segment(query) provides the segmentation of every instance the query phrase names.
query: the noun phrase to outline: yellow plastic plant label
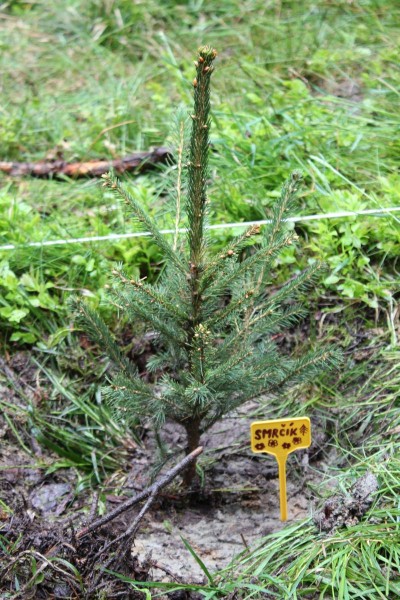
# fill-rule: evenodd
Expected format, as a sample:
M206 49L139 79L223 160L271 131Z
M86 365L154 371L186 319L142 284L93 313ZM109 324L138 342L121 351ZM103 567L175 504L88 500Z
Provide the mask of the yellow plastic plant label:
M254 453L266 453L274 455L278 463L279 473L281 521L287 521L287 515L286 472L286 465L287 457L291 452L309 447L311 443L311 424L309 417L300 417L302 418L278 419L266 421L259 421L251 423L251 448Z

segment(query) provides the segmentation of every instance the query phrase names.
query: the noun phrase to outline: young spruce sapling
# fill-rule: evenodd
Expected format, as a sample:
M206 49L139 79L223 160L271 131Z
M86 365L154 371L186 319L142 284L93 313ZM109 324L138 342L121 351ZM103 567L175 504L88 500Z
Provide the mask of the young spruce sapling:
M194 103L187 160L180 146L177 159L178 184L176 188L175 210L176 234L172 243L160 231L155 221L139 203L112 174L104 176L104 184L126 203L134 218L152 237L163 253L166 266L157 283L152 286L143 280L130 278L122 266L114 270L113 301L132 325L142 321L151 332L157 333L158 353L148 363L148 368L164 374L153 384L148 384L140 377L136 367L126 356L97 312L80 300L76 305L78 323L111 359L113 370L104 393L114 412L128 422L147 417L158 431L168 418L185 428L187 439L186 453L191 453L199 444L202 434L226 414L249 400L313 378L322 370L337 366L340 357L334 348L322 346L297 358L283 355L274 343L274 335L297 322L305 313L298 301L298 296L313 284L322 267L317 262L291 279L272 294L267 291L268 277L278 254L295 241L296 235L285 227L285 221L295 207L295 198L300 182L299 173L293 173L273 207L270 224L264 227L252 226L228 244L222 252L213 252L206 231L208 204L207 190L210 125L210 85L216 51L207 45L199 49L194 82ZM194 462L184 474L184 485L190 485L197 473ZM186 176L186 202L181 211L182 176ZM179 246L177 235L183 224L187 231L186 237ZM251 252L242 252L250 246Z

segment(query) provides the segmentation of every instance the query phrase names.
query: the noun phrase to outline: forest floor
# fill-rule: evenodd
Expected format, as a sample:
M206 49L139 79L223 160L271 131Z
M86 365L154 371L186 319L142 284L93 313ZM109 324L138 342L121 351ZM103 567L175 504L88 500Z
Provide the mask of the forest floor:
M207 467L203 489L188 495L176 484L160 494L156 506L145 515L132 549L141 563L148 563L149 557L160 567L151 573L155 579L174 576L189 583L203 583L204 573L186 548L181 538L185 538L210 571L217 571L228 565L235 556L266 535L279 530L283 525L280 519L278 473L274 458L253 456L249 447L249 419L243 411L239 416L225 419L204 436L204 454L213 463ZM47 469L36 464L12 438L12 434L4 424L2 430L4 443L0 452L1 475L0 480L0 498L12 509L21 508L21 498L36 529L40 531L45 523L71 517L75 512L78 522L85 518L85 512L91 504L90 494L74 495L77 479L73 470L61 469L54 473L46 473ZM288 464L288 524L307 517L315 507L317 498L309 486L317 487L323 480L330 460L319 458L314 444L310 451L300 451ZM113 474L105 486L105 510L112 510L130 494L141 491L149 485L149 474L154 466L155 450L153 437L145 436L142 445L132 450L123 483L118 482L116 490L112 484ZM184 440L172 424L166 428L166 441L176 447L183 447ZM41 453L40 463L51 463L55 457ZM112 526L119 528L127 525L126 515Z
M193 493L183 490L178 478L158 494L156 501L143 517L131 549L131 563L126 570L131 580L159 582L161 586L176 585L181 591L170 592L169 597L177 597L187 585L186 597L197 597L198 590L207 583L208 573L218 573L229 567L238 555L246 558L263 538L267 539L288 526L309 522L321 506L321 501L332 496L340 483L340 472L351 465L348 452L354 452L360 429L375 436L368 411L351 403L350 399L365 385L367 369L379 368L381 344L375 346L362 338L355 353L358 359L352 369L353 382L349 387L349 373L340 380L348 402L341 412L347 440L342 449L338 443L337 399L327 412L312 408L305 409L312 419L313 441L309 449L292 454L288 461L288 522L284 524L280 519L278 470L273 456L252 454L249 441L249 424L265 415L272 417L268 399L249 403L213 427L203 438L204 453L200 460L201 484ZM59 454L38 443L39 435L34 425L29 427L29 412L26 402L37 407L52 392L29 353L19 353L2 364L3 383L0 389L0 402L9 408L0 417L0 499L2 510L0 533L3 551L3 579L11 591L17 580L20 590L4 597L18 598L35 591L37 597L74 598L80 569L86 589L95 572L104 565L105 557L100 554L93 570L85 576L83 564L103 546L125 532L140 509L126 511L101 529L97 537L74 552L60 548L56 556L65 562L64 572L47 570L45 579L35 573L53 546L60 542L60 525L72 520L76 531L92 519L108 513L148 487L160 460L154 435L150 427L142 428L140 438L127 435L115 450L120 459L117 467L107 473L100 485L88 486L77 468L61 460ZM162 447L175 450L173 461L166 462L162 470L168 470L184 447L183 431L168 423L162 433ZM122 581L107 578L96 583L111 598L121 593ZM133 598L145 597L130 584L123 590ZM74 544L64 530L61 536L67 546ZM14 406L14 419L10 420L10 406ZM319 528L314 524L316 536ZM32 557L33 547L37 555Z

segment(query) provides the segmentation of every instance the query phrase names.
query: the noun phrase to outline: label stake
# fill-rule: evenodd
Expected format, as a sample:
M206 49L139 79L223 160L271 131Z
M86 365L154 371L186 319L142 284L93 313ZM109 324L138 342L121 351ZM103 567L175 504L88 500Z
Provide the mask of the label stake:
M290 453L300 449L308 448L311 443L311 425L309 417L302 417L300 418L278 419L266 421L259 421L251 423L251 448L254 453L267 453L275 456L278 464L279 474L280 498L280 513L282 522L287 520L286 464L287 458Z

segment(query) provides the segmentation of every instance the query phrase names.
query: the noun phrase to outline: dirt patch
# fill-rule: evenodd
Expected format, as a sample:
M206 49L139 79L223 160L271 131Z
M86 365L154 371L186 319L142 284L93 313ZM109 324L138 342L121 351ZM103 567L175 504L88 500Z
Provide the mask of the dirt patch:
M302 80L309 88L312 94L317 96L322 95L335 96L356 104L362 102L364 96L361 81L356 77L339 76L335 78L324 77L317 73L304 71L300 73L298 71L291 69L291 75Z
M204 574L198 564L188 551L182 539L186 540L210 571L218 570L229 564L233 557L264 536L281 528L279 500L278 469L273 457L252 455L249 446L249 419L243 416L227 418L213 427L203 440L205 451L203 463L211 456L214 463L207 470L204 487L185 507L176 502L165 502L148 515L135 541L134 551L141 555L150 555L154 562L184 580L199 583L203 581ZM308 468L308 452L302 451L295 457L290 457L288 463L288 498L289 522L304 518L309 514L312 495L307 486L307 482L315 482L321 478ZM174 439L177 446L184 442L171 424L164 433L164 440ZM162 572L157 570L151 574L156 578L162 576Z
M350 101L354 103L360 103L363 99L363 93L361 83L355 79L351 78L340 78L335 80L326 79L314 80L312 83L313 88L316 93L323 93Z
M15 575L24 594L33 590L37 598L46 598L52 594L59 598L94 597L90 592L81 593L73 569L80 573L87 591L110 554L103 549L126 531L138 515L140 507L125 512L83 540L78 540L73 536L89 522L99 516L98 508L108 513L148 486L157 461L158 445L150 428L143 431L143 444L131 451L129 463L121 464L121 472L111 474L100 489L101 503L92 502L97 493L90 490L78 491L80 475L75 469L51 468L60 458L38 445L24 422L10 412L8 420L0 414L0 498L3 502L0 514L0 534L6 543L0 551L0 573L3 567L3 592L15 592ZM151 509L143 517L129 553L120 564L119 571L138 581L148 580L193 583L204 583L204 573L185 544L184 539L211 572L226 567L238 553L246 550L262 537L284 527L280 519L278 469L274 458L267 455L256 455L251 452L249 440L250 416L259 404L250 403L215 425L203 438L204 451L199 465L203 475L201 483L196 490L189 493L182 489L178 478L160 493ZM314 503L312 486L320 483L329 460L320 453L326 442L325 427L314 421L313 444L307 451L301 451L289 456L287 471L289 522L298 521L309 515ZM0 398L21 409L27 396L35 403L46 391L43 381L39 382L37 370L27 365L28 356L20 354L8 366L7 379L13 381L14 390L0 384ZM162 444L175 455L164 465L164 472L174 465L182 455L186 443L184 430L173 424L167 424L162 433ZM109 598L118 597L135 598L140 596L127 585L110 575L97 581ZM43 580L32 582L32 562L33 558L46 575ZM67 561L71 568L55 569L58 558ZM54 548L58 549L51 567L45 561Z
M195 493L185 495L177 482L160 495L154 508L145 515L135 540L125 572L135 579L181 581L199 584L204 581L204 573L183 542L184 537L211 572L223 568L239 553L263 536L282 527L279 515L277 468L273 457L252 455L249 449L248 436L249 420L242 415L226 419L217 425L204 439L205 450L202 465L207 468L204 485ZM63 470L47 475L45 469L36 467L33 461L13 441L11 435L6 435L7 442L2 445L0 456L0 496L8 510L3 512L1 532L10 543L10 548L23 535L17 544L20 553L33 549L41 555L46 555L53 546L63 539L65 543L59 556L70 561L82 573L86 561L95 550L99 554L98 559L102 563L101 548L129 526L139 511L127 512L105 527L80 548L85 556L70 556L68 545L74 545L70 534L60 527L67 521L73 522L75 530L84 524L90 508L91 500L89 493L76 495L77 476L72 470ZM316 482L320 477L308 468L308 455L304 450L300 456L290 458L288 468L288 486L289 522L304 518L309 513L312 494L307 487L308 482ZM106 497L106 511L112 510L134 490L138 491L147 485L154 455L154 439L148 435L144 446L133 459L123 489L110 490ZM73 584L55 572L51 582L37 587L37 598L43 597L61 583L73 592ZM183 447L184 439L173 425L167 426L163 438L176 447ZM19 580L27 582L27 567L23 562L25 578L19 569ZM13 586L11 576L8 585ZM14 575L13 570L6 574Z
M191 583L204 583L204 574L181 538L186 540L211 572L224 567L238 554L263 536L281 528L277 468L273 457L253 455L249 448L249 419L245 414L253 405L247 405L241 413L222 420L204 438L204 453L200 466L206 470L203 485L194 493L184 493L177 481L160 495L154 507L144 516L124 571L136 580L180 581ZM8 431L0 453L0 497L9 510L3 513L1 531L12 547L20 535L19 552L26 552L31 549L38 553L37 561L63 539L58 556L71 562L81 573L85 571L85 562L93 553L98 555L99 564L103 562L102 548L128 528L138 511L130 511L100 530L81 546L74 544L73 535L65 533L65 523L71 521L76 532L87 520L91 502L90 493L76 494L77 474L65 469L52 474L37 466L17 445ZM319 481L320 476L307 467L311 453L303 451L288 459L288 492L289 522L301 519L309 514L312 497L306 483ZM155 455L155 441L150 432L131 460L131 466L122 489L109 489L106 498L106 511L113 510L118 503L147 486ZM59 597L74 597L73 579L55 572L35 588L38 599L58 590ZM184 433L171 424L163 432L164 443L177 449L184 447ZM29 581L27 565L23 561L18 572L21 583ZM14 569L6 572L9 586L13 587ZM109 587L108 598L121 591L121 581L116 589ZM74 554L69 546L80 549L80 555ZM92 574L93 564L87 576ZM15 555L15 549L8 558Z
M155 580L164 580L166 569L175 576L192 583L204 583L204 574L200 567L185 546L182 537L186 540L211 572L221 569L229 564L234 557L264 536L283 527L279 519L278 487L274 481L263 494L259 491L252 497L237 499L229 504L224 504L217 508L205 502L201 505L180 510L168 509L153 512L135 540L133 551L142 556L150 555L156 566L162 567L151 570ZM304 494L297 495L291 482L289 486L289 500L290 522L304 518L309 512L309 502Z
M346 496L342 494L330 497L314 517L314 522L321 531L331 532L339 527L345 526L349 527L357 524L371 506L373 501L373 497L378 489L378 482L376 477L372 472L368 472L357 480L349 492Z

